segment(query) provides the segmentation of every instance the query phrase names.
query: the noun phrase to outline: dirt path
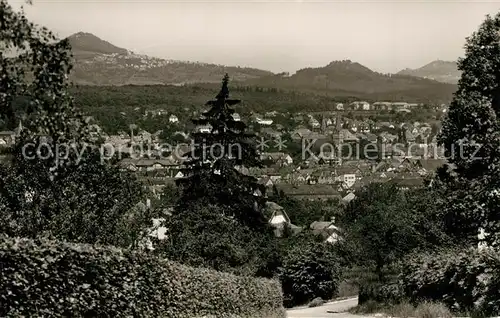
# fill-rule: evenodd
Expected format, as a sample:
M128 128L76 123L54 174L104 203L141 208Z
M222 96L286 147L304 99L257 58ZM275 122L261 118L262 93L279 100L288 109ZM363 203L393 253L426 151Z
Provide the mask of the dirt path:
M357 306L358 301L357 297L353 298L337 301L326 303L322 306L311 308L294 308L287 311L287 316L290 318L356 318L364 317L362 316L354 315L347 312L350 308Z

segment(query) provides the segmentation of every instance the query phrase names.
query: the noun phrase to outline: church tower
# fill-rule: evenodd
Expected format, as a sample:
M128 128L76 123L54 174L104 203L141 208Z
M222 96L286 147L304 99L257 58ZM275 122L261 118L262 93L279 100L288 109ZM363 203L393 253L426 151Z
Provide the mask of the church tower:
M340 111L337 115L335 125L336 125L335 132L336 140L333 141L337 144L337 148L338 164L339 166L342 165L343 151L343 137L341 132L342 128L342 117L340 113Z

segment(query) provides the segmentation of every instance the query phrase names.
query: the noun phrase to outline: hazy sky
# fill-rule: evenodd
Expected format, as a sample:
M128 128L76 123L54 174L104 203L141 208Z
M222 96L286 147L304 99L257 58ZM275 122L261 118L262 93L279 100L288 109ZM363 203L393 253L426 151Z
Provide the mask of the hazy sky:
M395 72L407 67L419 67L435 59L453 60L462 55L465 38L475 31L486 15L500 12L500 1L335 1L331 0L273 1L239 0L225 1L113 0L67 0L53 1L33 0L34 4L26 7L27 14L34 21L50 28L63 37L79 31L89 32L114 44L134 51L164 58L209 62L230 65L251 66L276 71L294 71L300 68L322 66L333 60L350 59L379 72ZM8 0L15 8L22 4L21 0Z

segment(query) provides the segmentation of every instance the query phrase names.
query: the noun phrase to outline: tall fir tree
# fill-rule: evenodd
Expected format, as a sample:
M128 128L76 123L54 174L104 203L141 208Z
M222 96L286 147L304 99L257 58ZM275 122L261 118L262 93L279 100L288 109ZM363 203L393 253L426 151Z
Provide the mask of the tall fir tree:
M191 151L187 156L186 167L182 171L185 177L177 181L181 191L181 197L178 210L188 209L202 200L221 207L220 211L228 216L233 217L242 224L251 228L264 230L268 225L262 210L265 203L264 193L265 189L260 185L255 177L244 174L241 168L262 167L257 149L255 135L246 131L247 125L241 121L235 121L233 117L235 111L230 107L241 103L240 99L230 99L228 85L230 77L226 74L223 79L221 89L214 100L210 100L205 104L211 108L202 114L202 118L193 120L194 124L198 126L210 126L210 132L193 132L192 137L194 143Z
M458 69L463 72L457 90L451 103L438 140L444 146L446 155L451 165L440 170L436 184L446 188L447 202L443 211L448 229L458 238L464 238L476 244L478 229L483 228L489 234L485 240L492 245L498 245L500 237L500 129L498 118L500 111L500 13L494 17L488 16L476 32L466 40L465 57L459 60Z

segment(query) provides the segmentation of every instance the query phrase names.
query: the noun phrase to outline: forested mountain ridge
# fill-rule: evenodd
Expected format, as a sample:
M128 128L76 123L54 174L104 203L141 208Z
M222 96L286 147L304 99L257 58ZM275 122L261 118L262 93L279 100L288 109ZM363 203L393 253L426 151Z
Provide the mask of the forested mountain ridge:
M227 66L204 63L169 60L137 54L123 48L118 47L90 33L79 32L68 37L74 58L74 65L70 78L75 84L86 85L125 85L178 84L202 82L217 83L225 73L230 73L234 81L242 81L272 74L272 72L251 68L245 68L234 66Z
M436 60L421 67L416 69L411 69L407 68L397 73L397 74L402 75L407 75L431 79L445 83L457 84L461 74L457 67L457 63L454 61L448 61Z
M391 74L384 74L376 72L356 62L346 61L334 61L323 67L301 69L292 75L286 74L271 75L257 79L248 80L246 84L267 87L305 91L343 97L353 96L358 98L379 101L387 100L392 101L401 101L425 103L446 103L451 100L453 93L456 89L456 85L448 84L426 79L411 76Z
M245 86L256 86L313 93L323 95L376 100L445 103L451 100L452 94L456 89L455 85L441 83L433 80L419 78L412 76L377 73L359 63L348 61L334 61L323 67L301 69L291 76L285 73L277 74L260 69L171 60L136 54L126 49L118 47L89 33L80 32L68 37L74 56L74 66L70 78L75 84L104 86L133 85L177 85L199 83L218 83L223 74L228 73L233 81Z

